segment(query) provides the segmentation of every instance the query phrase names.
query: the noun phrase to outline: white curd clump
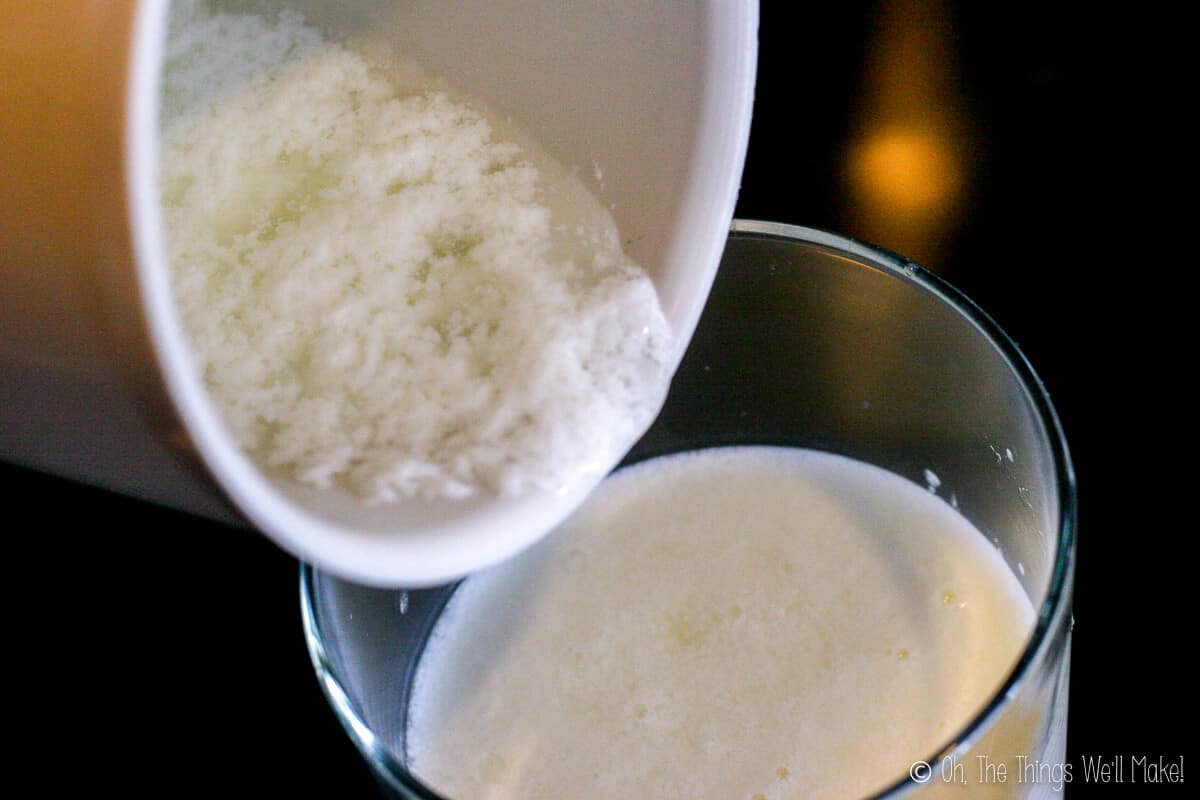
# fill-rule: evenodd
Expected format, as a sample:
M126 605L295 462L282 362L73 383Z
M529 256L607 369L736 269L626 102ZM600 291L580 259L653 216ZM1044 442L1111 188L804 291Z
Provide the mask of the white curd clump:
M175 295L206 386L238 443L268 470L317 487L340 486L371 502L415 496L461 497L482 489L505 495L560 489L582 474L606 470L652 421L666 393L672 353L671 334L649 276L624 255L614 221L581 181L534 148L496 135L497 124L411 67L323 37L294 14L267 17L209 13L195 6L176 12L169 41L164 93L161 185Z

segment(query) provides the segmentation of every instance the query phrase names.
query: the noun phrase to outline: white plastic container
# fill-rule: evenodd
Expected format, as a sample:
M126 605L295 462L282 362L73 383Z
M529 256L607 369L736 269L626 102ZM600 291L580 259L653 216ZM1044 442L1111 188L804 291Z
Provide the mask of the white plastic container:
M548 502L470 500L459 504L364 506L345 495L286 484L263 474L231 441L187 361L187 348L169 286L156 183L159 78L169 2L23 4L0 24L0 68L7 98L0 111L0 201L0 458L218 519L249 520L290 551L337 574L376 585L425 585L449 580L515 551L554 526L592 489L583 485ZM432 1L339 3L301 0L288 4L334 36L382 32L427 68L511 116L560 161L584 175L604 174L593 186L613 212L631 256L650 271L682 352L707 297L731 220L748 137L756 58L757 4L751 0L712 0L708 2L596 4L582 0L469 0L449 6Z

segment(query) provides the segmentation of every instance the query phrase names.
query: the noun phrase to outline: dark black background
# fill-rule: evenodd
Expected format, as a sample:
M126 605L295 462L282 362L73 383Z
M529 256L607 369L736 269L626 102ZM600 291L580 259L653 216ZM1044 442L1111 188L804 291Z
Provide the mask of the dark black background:
M1174 356L1173 369L1188 368L1175 317L1185 269L1155 252L1161 236L1134 223L1135 211L1160 199L1130 192L1124 178L1148 145L1117 133L1133 110L1124 102L1128 59L1094 11L1058 4L913 2L763 3L755 119L737 216L823 227L904 252L960 286L1013 336L1042 376L1059 410L1075 460L1081 509L1068 749L1075 763L1084 754L1181 755L1187 661L1181 647L1195 629L1183 606L1185 563L1181 542L1194 532L1179 511L1182 472L1170 468L1176 453L1190 461L1195 437L1187 423L1188 394L1157 359ZM227 794L370 797L373 783L322 698L307 660L299 623L296 562L260 536L0 464L10 514L6 654L16 706L35 713L9 716L8 726L50 762L28 760L48 786L112 787L131 797L187 790ZM959 177L936 198L937 213L872 207L856 188L855 165L874 135L905 126L942 144ZM1118 787L1114 793L1141 797L1155 787ZM1072 796L1102 795L1098 787L1075 785Z

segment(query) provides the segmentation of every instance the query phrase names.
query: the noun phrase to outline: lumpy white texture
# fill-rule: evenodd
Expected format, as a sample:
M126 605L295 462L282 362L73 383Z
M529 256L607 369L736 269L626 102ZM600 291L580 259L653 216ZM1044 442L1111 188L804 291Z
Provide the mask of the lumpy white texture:
M884 470L827 453L770 448L730 448L667 457L620 472L606 481L564 527L523 556L468 579L450 600L419 663L409 712L408 753L415 774L455 800L487 798L714 798L860 798L904 777L913 761L929 757L977 713L1004 680L1032 630L1034 613L1017 580L988 541L944 502L919 486Z
M325 39L292 13L269 17L209 13L194 4L175 11L168 48L164 95L161 183L175 294L206 385L236 440L266 468L307 484L343 487L372 502L415 496L463 497L481 488L504 495L557 490L583 474L606 470L651 422L665 396L672 350L670 333L649 276L624 256L612 217L575 177L530 146L501 139L480 111L448 94L410 65Z

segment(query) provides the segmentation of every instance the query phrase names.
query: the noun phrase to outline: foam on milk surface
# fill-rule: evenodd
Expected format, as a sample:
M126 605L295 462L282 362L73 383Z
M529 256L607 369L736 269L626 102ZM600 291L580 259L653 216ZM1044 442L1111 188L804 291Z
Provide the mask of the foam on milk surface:
M408 753L413 772L450 798L839 798L863 796L904 776L915 759L928 757L979 711L1013 666L1035 622L1030 602L994 547L955 511L924 488L875 467L825 453L771 448L727 448L658 459L613 475L561 529L525 554L466 580L441 616L417 670L410 710Z
M577 177L410 65L369 43L351 46L326 40L294 14L266 17L207 13L200 4L174 10L165 77L161 182L175 294L206 385L236 440L265 467L306 484L344 487L371 501L418 495L461 497L482 488L502 494L557 490L583 473L605 471L654 418L665 396L672 350L670 333L649 277L623 255L613 219Z

